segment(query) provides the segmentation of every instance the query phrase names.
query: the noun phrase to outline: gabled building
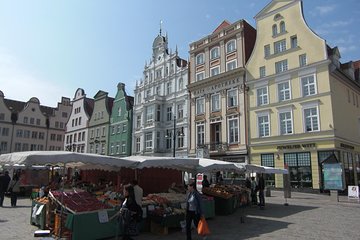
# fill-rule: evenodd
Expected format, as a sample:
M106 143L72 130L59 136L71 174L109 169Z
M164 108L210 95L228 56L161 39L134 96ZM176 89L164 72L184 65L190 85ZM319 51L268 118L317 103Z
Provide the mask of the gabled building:
M345 168L347 185L358 185L359 173L354 170L359 168L360 138L360 112L359 101L360 93L359 82L355 79L356 68L354 63L340 64L340 54L338 49L327 46L326 41L314 33L305 22L301 0L273 0L255 16L257 31L256 43L252 54L246 66L247 70L247 79L249 111L249 124L250 163L274 167L289 167L291 184L293 188L321 189L323 185L322 172L322 164L330 155L335 155L337 160L342 162ZM283 186L283 176L267 177L267 184L279 187Z
M244 20L240 20L232 24L227 21L222 22L211 34L201 39L190 44L190 67L189 84L188 88L190 93L190 111L189 118L191 123L189 153L192 156L207 157L228 161L239 162L247 162L247 137L246 114L245 81L245 65L252 51L255 42L256 30Z
M63 144L65 132L65 125L69 118L72 106L71 106L69 98L62 97L61 101L56 108L40 105L40 101L35 97L31 98L28 102L24 102L8 99L6 99L4 95L0 90L0 154L7 153L25 151L42 151L63 150Z
M177 48L173 53L168 47L168 37L162 35L161 29L159 35L153 40L153 52L152 57L149 63L145 63L143 74L143 78L137 83L134 92L135 96L134 105L133 130L133 144L132 151L133 155L175 156L187 156L188 140L188 123L189 118L187 108L189 102L187 87L188 72L187 62L178 56Z
M109 155L114 156L122 157L131 155L132 143L132 131L133 111L134 97L128 96L125 90L125 84L119 83L117 86L117 92L114 100L110 118L109 134L109 138L108 151Z
M109 128L110 119L114 98L108 97L108 93L100 90L94 97L94 105L93 112L89 120L88 131L89 131L88 140L88 152L98 154L104 155L108 155Z
M83 153L88 152L88 133L89 121L92 115L94 106L94 100L86 97L85 91L79 87L75 93L75 95L72 101L72 109L71 114L68 121L66 125L66 129L64 147L66 151L70 151L79 152Z

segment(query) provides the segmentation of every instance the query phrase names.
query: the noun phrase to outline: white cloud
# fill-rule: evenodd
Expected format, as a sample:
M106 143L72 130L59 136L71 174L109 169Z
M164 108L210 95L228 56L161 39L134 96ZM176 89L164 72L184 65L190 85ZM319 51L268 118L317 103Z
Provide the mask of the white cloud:
M319 6L315 7L315 9L316 13L312 13L315 15L318 14L322 15L326 15L326 14L330 13L335 10L336 6L334 5L330 5L328 6Z
M59 84L55 84L51 81L42 79L34 73L29 71L24 67L20 64L16 57L4 49L0 47L0 90L5 94L5 98L14 100L27 102L32 97L36 97L40 100L40 104L52 107L56 107L58 102L61 101L61 97L63 96L72 98L73 94L72 92ZM63 94L67 93L72 94L67 96Z
M346 21L341 20L327 23L323 25L324 27L331 28L338 27L342 27L350 25L353 21L353 19L350 19Z

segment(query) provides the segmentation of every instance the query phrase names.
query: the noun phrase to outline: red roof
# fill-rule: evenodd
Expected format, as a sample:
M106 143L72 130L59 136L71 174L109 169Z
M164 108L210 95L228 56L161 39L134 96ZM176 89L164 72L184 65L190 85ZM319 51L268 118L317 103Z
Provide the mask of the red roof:
M231 25L231 23L229 21L225 20L212 32L214 33L219 31L222 30L222 29L227 27Z
M360 67L360 60L353 62L354 68L355 69L359 69Z

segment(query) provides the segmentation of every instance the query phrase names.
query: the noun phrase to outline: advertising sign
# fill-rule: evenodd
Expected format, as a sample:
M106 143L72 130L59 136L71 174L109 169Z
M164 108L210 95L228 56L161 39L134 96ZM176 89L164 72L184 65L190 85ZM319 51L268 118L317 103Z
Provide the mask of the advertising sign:
M348 198L360 199L359 198L359 186L348 186Z
M324 189L329 190L343 190L345 189L344 178L344 173L343 168L341 163L336 163L328 164L324 163L323 165Z

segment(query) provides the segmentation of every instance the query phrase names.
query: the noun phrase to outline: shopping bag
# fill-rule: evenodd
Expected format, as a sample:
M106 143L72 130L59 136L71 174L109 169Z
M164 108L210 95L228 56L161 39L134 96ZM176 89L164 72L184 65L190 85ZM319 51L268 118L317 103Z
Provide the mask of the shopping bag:
M209 235L210 233L210 231L207 223L204 217L202 217L199 222L198 224L197 231L199 235L204 236Z

